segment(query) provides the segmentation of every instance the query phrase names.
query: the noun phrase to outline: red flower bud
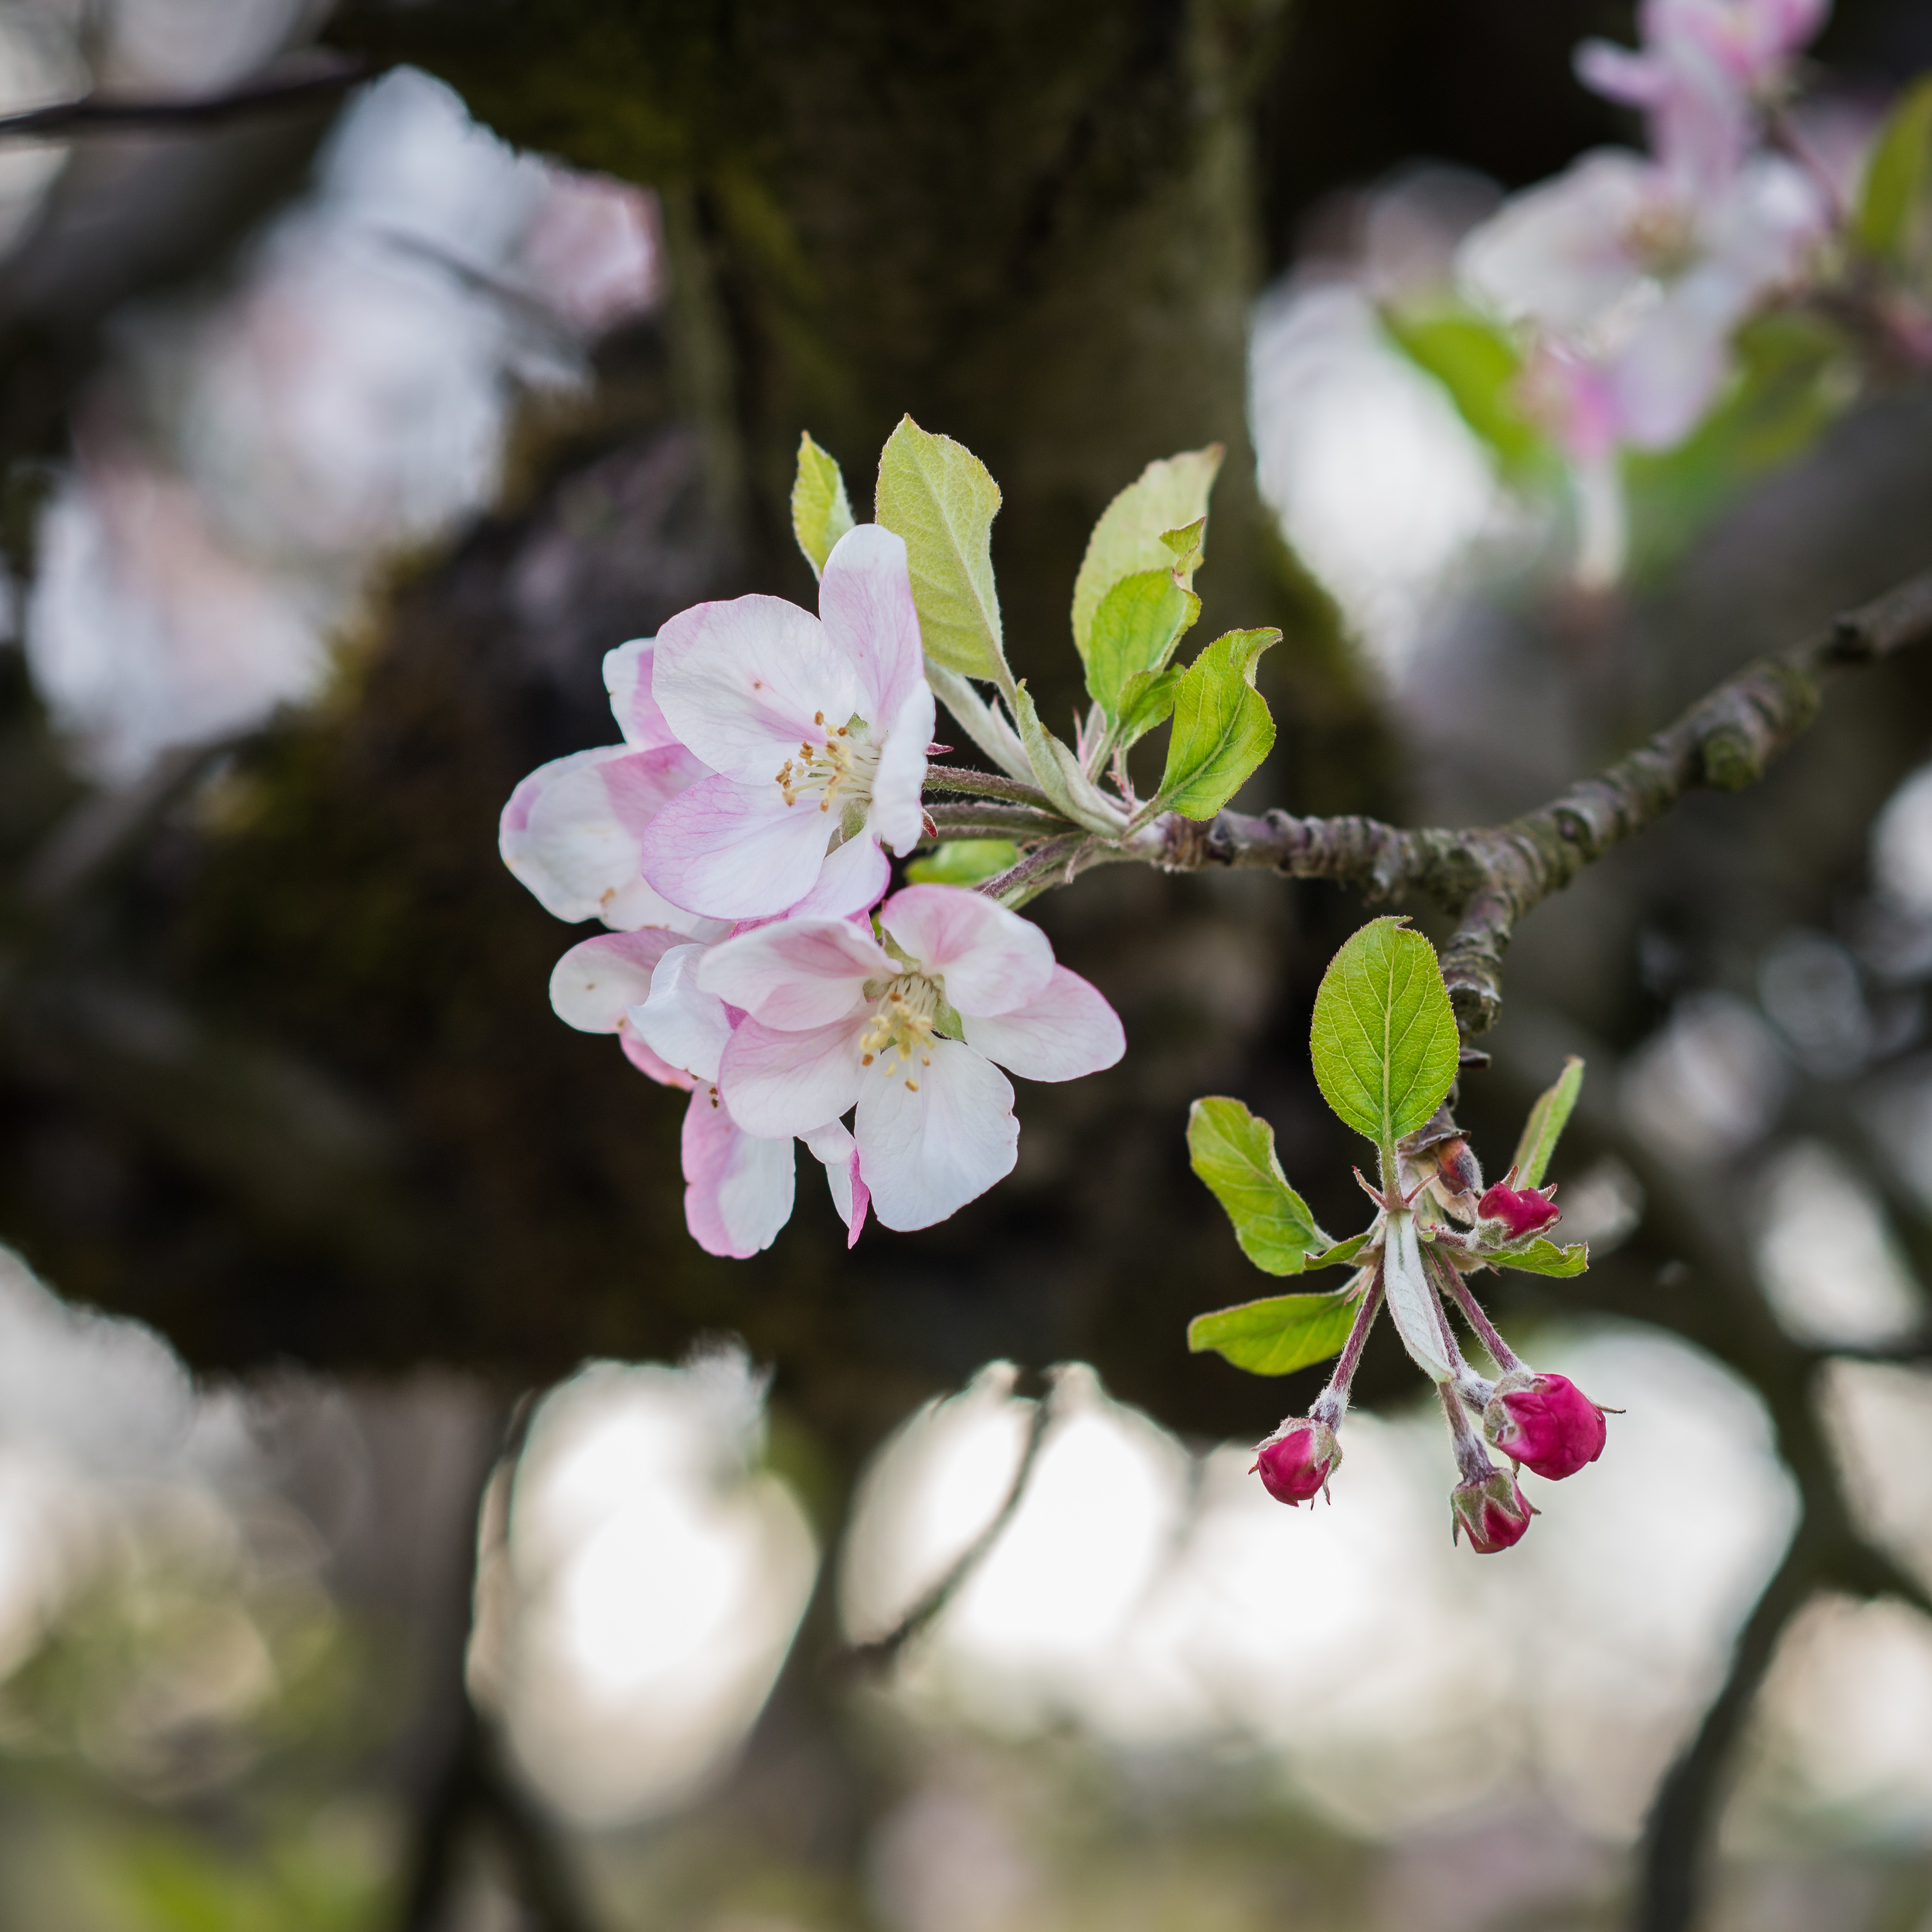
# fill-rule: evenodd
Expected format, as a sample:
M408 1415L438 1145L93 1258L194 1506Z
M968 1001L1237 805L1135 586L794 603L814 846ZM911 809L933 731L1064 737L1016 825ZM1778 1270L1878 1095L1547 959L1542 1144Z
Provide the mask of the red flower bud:
M1486 1478L1464 1481L1451 1492L1453 1534L1458 1536L1466 1530L1473 1549L1478 1553L1496 1553L1521 1540L1535 1512L1512 1475L1498 1469Z
M1328 1478L1342 1460L1342 1453L1332 1430L1323 1423L1307 1418L1295 1420L1260 1447L1253 1471L1257 1470L1267 1491L1277 1500L1292 1506L1326 1492Z
M1554 1481L1570 1476L1600 1457L1607 1437L1604 1411L1564 1376L1518 1370L1502 1377L1483 1413L1484 1432L1491 1444L1539 1475Z
M1554 1187L1546 1191L1532 1189L1519 1190L1510 1186L1507 1179L1489 1188L1478 1203L1478 1218L1486 1221L1500 1221L1505 1226L1507 1240L1514 1241L1538 1232L1558 1220L1561 1211L1553 1201Z
M1434 1151L1437 1158L1439 1177L1445 1192L1458 1196L1473 1191L1481 1186L1481 1169L1466 1139L1458 1137L1440 1145Z

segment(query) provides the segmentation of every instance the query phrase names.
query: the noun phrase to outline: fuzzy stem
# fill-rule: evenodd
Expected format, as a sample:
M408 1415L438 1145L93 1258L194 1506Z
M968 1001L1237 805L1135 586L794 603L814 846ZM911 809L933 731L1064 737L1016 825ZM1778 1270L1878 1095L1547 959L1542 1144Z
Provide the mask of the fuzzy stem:
M1453 1447L1464 1482L1482 1482L1496 1473L1495 1466L1491 1461L1454 1386L1439 1384L1438 1393L1447 1420Z
M1001 774L929 763L923 783L926 790L978 795L1035 808L1053 818L1057 825L1065 825L1068 822L1057 813L1046 794L1037 787Z
M1310 1418L1333 1430L1339 1427L1349 1405L1349 1389L1383 1300L1383 1289L1380 1264L1378 1260L1348 1337L1329 1380L1309 1411Z
M1504 1373L1525 1371L1526 1365L1512 1352L1481 1306L1458 1268L1445 1258L1431 1254L1428 1258L1492 1359Z

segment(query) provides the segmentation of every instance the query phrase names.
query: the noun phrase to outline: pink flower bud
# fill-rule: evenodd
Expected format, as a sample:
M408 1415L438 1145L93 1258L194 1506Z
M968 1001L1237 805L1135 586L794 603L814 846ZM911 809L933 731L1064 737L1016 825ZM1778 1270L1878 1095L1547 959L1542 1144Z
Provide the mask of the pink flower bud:
M1564 1376L1518 1370L1502 1376L1483 1412L1484 1433L1491 1444L1539 1476L1553 1481L1568 1477L1600 1457L1607 1437L1604 1411Z
M1554 1189L1516 1189L1509 1185L1507 1179L1490 1187L1478 1202L1478 1214L1481 1220L1502 1222L1507 1230L1505 1238L1512 1242L1538 1232L1558 1220L1560 1213L1553 1199Z
M1451 1494L1453 1532L1458 1536L1466 1530L1473 1549L1478 1553L1496 1553L1521 1540L1535 1512L1512 1475L1498 1469L1488 1477L1459 1484Z
M1266 1488L1277 1500L1292 1506L1326 1492L1328 1478L1342 1460L1342 1453L1332 1430L1323 1423L1307 1418L1294 1420L1260 1447L1253 1471L1258 1471Z

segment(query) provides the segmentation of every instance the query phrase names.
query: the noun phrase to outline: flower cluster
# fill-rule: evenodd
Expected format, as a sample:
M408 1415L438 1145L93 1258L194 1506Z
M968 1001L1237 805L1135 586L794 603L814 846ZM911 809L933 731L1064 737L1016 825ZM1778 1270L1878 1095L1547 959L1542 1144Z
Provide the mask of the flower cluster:
M1097 990L1057 963L1040 929L992 900L956 886L917 884L886 898L893 866L927 834L920 798L935 717L904 542L876 524L845 532L824 561L818 615L770 596L700 604L607 655L604 674L622 740L546 764L517 786L501 817L500 847L507 866L556 917L611 928L570 948L553 973L550 996L560 1017L583 1031L614 1033L631 1063L658 1083L690 1090L682 1141L688 1226L709 1252L745 1257L768 1246L792 1212L797 1140L820 1162L852 1241L870 1210L889 1228L915 1230L946 1218L1012 1169L1019 1131L1005 1070L1032 1080L1066 1081L1114 1063L1125 1048L1119 1020Z
M1338 1435L1349 1404L1350 1386L1371 1327L1385 1304L1409 1354L1438 1386L1461 1479L1451 1493L1452 1532L1480 1553L1494 1553L1519 1541L1536 1512L1520 1489L1520 1470L1559 1481L1597 1459L1606 1444L1605 1413L1563 1376L1535 1371L1514 1354L1483 1311L1464 1277L1472 1271L1530 1259L1524 1248L1560 1219L1554 1188L1515 1187L1515 1172L1485 1190L1474 1155L1444 1110L1427 1127L1398 1145L1396 1182L1385 1191L1362 1182L1378 1212L1356 1254L1362 1263L1349 1291L1359 1311L1333 1374L1306 1417L1289 1418L1258 1448L1256 1468L1270 1494L1291 1506L1324 1493L1342 1457ZM1459 1309L1499 1371L1493 1382L1478 1375L1463 1357L1447 1311ZM1484 1440L1511 1459L1507 1472L1492 1462Z
M1643 0L1639 49L1588 41L1577 50L1578 75L1593 90L1644 112L1652 151L1599 148L1552 180L1517 195L1464 240L1458 267L1470 297L1520 332L1526 353L1519 399L1570 458L1583 488L1586 574L1608 577L1621 563L1621 507L1611 466L1620 450L1662 451L1679 444L1711 410L1734 369L1733 335L1740 324L1773 298L1800 291L1821 267L1838 210L1835 189L1820 168L1770 144L1767 131L1787 89L1794 57L1821 26L1828 0Z
M1476 299L1527 331L1530 345L1524 399L1579 464L1600 464L1619 447L1662 449L1679 443L1706 413L1732 367L1730 338L1740 322L1768 295L1800 281L1833 218L1829 191L1811 169L1760 144L1764 109L1784 88L1792 56L1822 24L1824 0L1645 0L1641 51L1590 41L1578 51L1579 73L1588 86L1645 112L1653 153L1607 148L1584 156L1562 175L1517 196L1464 240L1458 267Z
M1271 1495L1292 1506L1326 1494L1343 1458L1340 1437L1353 1380L1372 1327L1385 1306L1406 1351L1437 1388L1461 1478L1451 1495L1453 1532L1486 1554L1519 1541L1534 1513L1518 1481L1521 1469L1553 1481L1572 1475L1603 1451L1606 1413L1563 1376L1536 1371L1512 1352L1477 1300L1468 1277L1492 1268L1573 1277L1588 1265L1584 1245L1560 1248L1546 1237L1561 1213L1543 1175L1580 1089L1583 1065L1573 1057L1532 1110L1509 1172L1489 1186L1447 1104L1461 1065L1458 1026L1434 948L1400 919L1381 918L1360 929L1335 954L1317 993L1310 1045L1318 1085L1337 1116L1376 1145L1380 1185L1355 1172L1376 1213L1362 1233L1338 1243L1322 1233L1275 1160L1272 1131L1237 1100L1219 1097L1196 1102L1188 1134L1194 1168L1219 1199L1249 1259L1278 1276L1346 1265L1354 1272L1343 1290L1290 1293L1198 1316L1189 1331L1192 1349L1214 1350L1249 1372L1277 1376L1338 1355L1328 1383L1305 1416L1289 1417L1258 1448L1254 1470ZM1459 1314L1495 1365L1495 1380L1471 1367L1458 1342L1452 1315ZM1511 1461L1505 1472L1490 1459L1492 1446Z

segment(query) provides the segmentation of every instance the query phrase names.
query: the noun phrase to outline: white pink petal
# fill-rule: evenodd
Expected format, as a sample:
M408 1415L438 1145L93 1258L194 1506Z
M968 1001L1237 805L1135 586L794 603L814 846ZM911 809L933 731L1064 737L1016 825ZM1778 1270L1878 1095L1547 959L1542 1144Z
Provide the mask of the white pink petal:
M872 1206L882 1224L900 1231L923 1228L943 1220L1005 1177L1015 1165L1019 1126L1012 1112L1012 1089L998 1069L967 1045L942 1039L932 1043L930 1063L920 1068L916 1083L899 1073L871 1070L859 1095L854 1132Z
M828 638L818 618L782 599L753 594L729 601L701 604L668 621L657 639L652 677L653 696L670 726L685 745L713 769L747 783L767 782L805 736L845 722L856 709L860 689L852 664Z
M955 887L916 885L897 893L880 909L880 924L898 945L930 973L944 977L947 1002L961 1014L995 1015L1017 1009L1046 991L1054 964L1050 944L1039 927L980 895Z
M964 1015L964 1036L967 1046L1022 1078L1042 1082L1062 1082L1083 1077L1117 1063L1125 1051L1124 1034L1118 1017L1098 990L1066 968L1056 965L1046 990L1026 1005L997 1016Z
M795 1195L794 1151L791 1138L759 1140L739 1128L717 1091L706 1086L693 1090L683 1125L682 1145L687 1226L706 1251L724 1257L745 1259L769 1246L790 1218Z

